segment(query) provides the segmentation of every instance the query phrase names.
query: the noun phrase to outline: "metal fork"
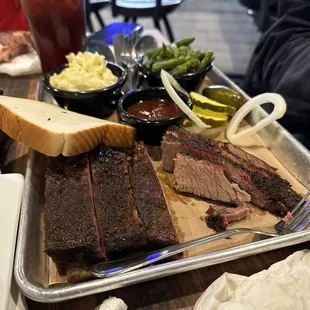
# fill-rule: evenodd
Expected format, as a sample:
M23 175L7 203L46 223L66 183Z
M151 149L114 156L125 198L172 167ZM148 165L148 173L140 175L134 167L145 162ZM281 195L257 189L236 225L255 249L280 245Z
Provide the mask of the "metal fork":
M127 71L127 83L125 84L124 91L127 92L135 88L136 86L136 72L137 62L136 60L133 56L133 49L135 45L138 40L140 35L138 31L134 31L134 32L127 36L124 43L123 48L121 52L121 60L122 64L126 67Z
M306 201L310 194L310 190L294 208L291 213L293 217L291 220L286 223L281 220L273 228L256 228L252 229L244 228L238 228L210 235L180 244L167 247L162 249L126 259L97 264L92 266L91 269L93 276L100 278L105 278L125 273L154 263L206 243L230 237L236 235L247 233L252 233L271 237L275 237L281 235L290 234L302 230L308 226L310 222L310 200Z

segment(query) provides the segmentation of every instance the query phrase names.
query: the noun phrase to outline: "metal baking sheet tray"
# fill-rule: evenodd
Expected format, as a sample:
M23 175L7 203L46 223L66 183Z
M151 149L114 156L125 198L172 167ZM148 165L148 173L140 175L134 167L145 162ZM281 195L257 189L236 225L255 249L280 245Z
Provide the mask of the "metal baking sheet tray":
M22 207L15 263L15 275L17 283L22 293L31 299L41 302L57 302L111 290L137 283L220 263L296 244L305 242L310 240L310 231L299 232L294 234L256 241L246 244L191 257L181 259L176 261L160 264L106 279L99 279L77 284L67 284L60 286L48 287L49 275L49 260L44 251L43 237L44 233L42 215L44 202L42 193L44 192L44 166L45 156L30 150L25 179L25 189ZM273 154L290 173L306 188L310 189L310 153L283 128L275 121L259 133L260 137ZM219 69L215 68L207 75L213 84L229 85L234 88L248 98L248 96L231 81ZM257 108L248 116L248 122L252 124L265 117L266 113L261 108ZM40 91L38 96L40 100L44 100L44 92Z

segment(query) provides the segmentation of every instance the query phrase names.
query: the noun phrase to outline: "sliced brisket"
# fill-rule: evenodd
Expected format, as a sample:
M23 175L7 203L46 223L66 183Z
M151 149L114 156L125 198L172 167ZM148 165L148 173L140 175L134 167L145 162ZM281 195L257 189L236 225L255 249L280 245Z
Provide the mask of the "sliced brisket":
M45 231L45 251L53 260L56 264L61 275L65 275L67 267L72 263L77 264L90 264L105 258L105 253L103 249L100 245L100 239L95 217L94 210L90 193L90 177L88 159L82 156L67 158L63 157L53 158L47 158L46 182L45 193L46 202L44 215Z
M261 188L263 183L268 185L263 187L263 191L268 193L269 197L271 197L275 200L286 206L287 209L291 209L301 200L301 196L294 191L288 181L282 179L279 175L275 173L276 169L270 166L262 160L229 143L218 142L211 139L206 139L196 134L190 134L191 141L196 143L197 146L203 147L216 154L221 154L224 158L228 158L233 162L241 165L249 171L255 178L257 186ZM174 127L175 131L185 139L188 132L178 127Z
M129 165L126 153L114 151L103 147L101 147L90 153L93 187L93 193L94 197L96 214L100 233L109 259L116 259L125 254L145 249L147 245L146 235L141 221L137 211L129 178Z
M218 164L222 166L226 177L233 182L239 185L241 189L245 191L251 195L252 202L259 207L267 210L282 217L286 215L289 209L293 208L302 197L293 191L290 184L272 171L266 165L263 169L262 161L253 156L247 157L252 160L255 159L255 163L259 163L260 167L256 167L253 162L247 161L244 155L244 151L236 153L237 147L230 148L228 144L221 143L211 139L206 139L198 135L192 134L178 127L171 127L166 133L163 139L162 145L163 157L163 168L168 171L173 171L174 165L173 159L176 158L176 153L183 153Z
M251 195L251 201L261 208L265 209L269 208L269 201L264 194L251 180L251 173L241 165L236 163L229 159L208 149L202 147L192 142L189 137L180 141L175 135L165 135L162 144L163 156L163 166L165 170L167 170L174 166L174 159L177 155L177 153L183 153L201 159L208 161L214 164L218 164L223 168L226 179L233 183L237 184L245 191ZM284 213L288 212L285 208Z
M206 216L205 220L208 226L212 229L213 229L218 232L225 230L228 224L230 223L239 221L245 218L250 214L250 210L247 204L240 204L239 206L235 208L222 206L210 206L208 210L206 212Z
M261 168L271 172L273 172L277 170L276 168L272 167L262 160L251 154L241 149L240 148L229 143L225 143L221 142L220 141L219 146L221 150L225 149L235 156L237 156L245 161L247 161L257 168Z
M215 154L220 154L229 158L233 160L237 163L244 165L251 170L252 169L255 171L260 171L267 176L269 175L265 172L274 172L275 168L272 167L260 159L229 143L219 142L213 139L207 139L197 134L192 134L179 127L173 126L167 131L167 135L171 135L183 141L190 139L192 146L198 146L213 152Z
M156 249L176 244L178 243L177 235L173 225L169 211L160 183L157 177L150 159L142 144L137 144L134 149L131 161L131 167L130 171L131 181L137 208L145 229L150 248L152 249Z
M175 161L175 166L173 176L175 189L179 191L196 195L201 197L233 204L238 204L242 202L250 202L251 198L249 194L240 189L238 185L229 181L225 175L223 166L207 160L199 159L181 153L177 153Z

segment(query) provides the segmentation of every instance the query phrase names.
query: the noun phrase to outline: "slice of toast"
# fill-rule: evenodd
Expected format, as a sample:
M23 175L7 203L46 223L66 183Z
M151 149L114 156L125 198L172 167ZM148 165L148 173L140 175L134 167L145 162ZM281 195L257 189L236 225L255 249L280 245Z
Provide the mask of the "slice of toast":
M135 136L135 128L92 117L83 115L63 109L54 105L38 101L4 96L0 96L0 129L12 138L27 145L31 148L39 152L49 156L57 156L61 154L65 156L72 156L87 152L93 149L100 144L112 147L130 147L133 143Z

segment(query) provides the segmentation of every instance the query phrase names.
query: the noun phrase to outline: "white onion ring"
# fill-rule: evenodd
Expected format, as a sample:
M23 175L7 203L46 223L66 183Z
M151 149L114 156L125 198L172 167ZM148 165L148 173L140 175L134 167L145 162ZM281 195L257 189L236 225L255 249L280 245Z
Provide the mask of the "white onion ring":
M227 138L230 143L237 143L235 142L242 137L254 134L274 121L278 119L283 117L286 111L287 106L285 100L281 95L274 93L265 93L257 96L251 99L242 106L235 114L232 118L228 125L226 133ZM241 131L241 132L236 133L238 126L245 116L257 106L261 105L268 102L270 102L274 105L274 109L270 115L260 121L254 126Z
M174 90L173 86L178 85L178 87L182 89L181 87L175 79L169 74L164 70L161 70L161 79L164 86L166 90L171 98L186 115L199 127L203 129L210 128L210 127L203 122L186 104L179 96L175 90Z

